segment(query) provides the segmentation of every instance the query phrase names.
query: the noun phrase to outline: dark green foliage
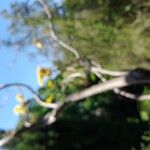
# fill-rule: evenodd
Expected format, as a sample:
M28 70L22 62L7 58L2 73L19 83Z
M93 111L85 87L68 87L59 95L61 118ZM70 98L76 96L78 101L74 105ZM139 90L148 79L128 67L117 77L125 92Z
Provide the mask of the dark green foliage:
M116 120L112 121L104 120L99 120L92 118L94 119L88 120L61 120L59 121L53 126L49 130L48 128L38 131L38 133L32 132L23 134L18 142L17 146L13 148L17 150L21 149L20 148L24 150L32 148L33 150L40 149L38 150L47 149L60 149L65 150L74 149L78 150L91 148L89 149L97 150L99 149L106 150L116 149L117 150L121 149L125 150L129 150L134 147L138 149L140 149L140 145L141 137L142 134L144 129L147 128L147 125L143 123L138 124L134 123L120 122L118 124ZM25 139L24 142L21 142L21 139Z

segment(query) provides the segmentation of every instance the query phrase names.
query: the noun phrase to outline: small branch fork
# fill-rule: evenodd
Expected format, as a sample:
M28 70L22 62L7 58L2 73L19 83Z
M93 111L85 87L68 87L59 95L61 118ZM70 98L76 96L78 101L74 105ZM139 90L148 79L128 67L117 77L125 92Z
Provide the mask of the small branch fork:
M105 75L115 76L115 77L119 76L123 76L128 74L128 72L118 71L112 71L104 69L98 64L96 62L92 61L93 66L91 68L91 72L93 72L102 82L106 82L107 81L104 76ZM144 101L142 100L149 99L150 99L150 95L146 95L138 96L131 93L129 93L118 88L114 88L116 89L113 89L114 93L118 94L119 95L123 96L130 99Z

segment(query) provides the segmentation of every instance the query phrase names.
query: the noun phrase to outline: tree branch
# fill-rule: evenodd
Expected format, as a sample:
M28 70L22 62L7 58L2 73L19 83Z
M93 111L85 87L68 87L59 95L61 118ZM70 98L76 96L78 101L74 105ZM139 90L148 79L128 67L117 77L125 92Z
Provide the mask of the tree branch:
M77 102L78 101L83 100L88 97L105 92L109 90L112 90L116 88L120 88L132 85L143 84L150 84L150 76L144 73L144 74L140 72L137 70L127 73L129 74L127 75L119 77L118 77L109 81L104 82L90 87L79 92L74 93L66 97L65 101L57 103L56 107L50 112L45 115L40 121L34 124L27 128L28 127L23 127L22 129L14 131L9 134L0 140L0 146L2 146L8 143L17 136L18 136L22 133L29 130L43 127L52 124L57 120L60 113L67 105L73 102ZM11 84L6 85L8 86L3 86L3 88L9 87ZM147 96L140 96L143 97L148 98L150 97L149 95ZM136 73L136 78L133 74L133 72ZM25 87L26 87L28 88L29 87L25 85ZM138 74L138 79L137 77ZM2 89L1 87L0 89ZM149 75L149 72L148 73ZM24 84L23 85L24 87ZM30 90L30 87L29 88Z
M73 102L78 101L85 98L98 94L104 92L115 89L116 88L120 88L132 85L141 84L150 84L150 75L148 79L145 79L144 77L136 79L137 78L133 77L130 73L128 75L119 77L102 83L100 83L96 85L90 87L80 92L74 93L67 97L66 101L71 101Z
M50 22L49 22L48 26L50 33L50 37L54 40L60 45L64 48L73 53L78 60L80 57L80 56L77 50L66 43L60 39L59 39L55 33L53 27L52 20L51 11L50 13L49 8L47 4L44 0L38 0L41 5L42 5L47 16Z

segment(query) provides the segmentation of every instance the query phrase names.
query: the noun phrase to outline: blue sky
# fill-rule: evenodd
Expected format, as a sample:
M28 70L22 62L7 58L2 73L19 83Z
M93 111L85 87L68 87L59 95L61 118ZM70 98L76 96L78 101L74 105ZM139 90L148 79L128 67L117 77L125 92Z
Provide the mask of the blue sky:
M19 54L16 61L14 62L16 55L15 49L8 48L4 47L3 47L1 48L0 49L0 84L10 83L15 82L20 82L25 83L30 85L35 89L37 89L38 85L36 79L36 68L37 64L34 62L29 61L28 57L23 54ZM0 91L0 129L9 129L14 128L18 119L18 116L14 115L12 109L13 111L13 107L17 104L15 97L17 91L16 88L10 88L4 91ZM0 16L1 27L0 30L0 38L7 37L9 36L7 32L7 27L9 22L5 20ZM10 1L1 1L0 4L0 10L5 9L3 8L8 8L9 4ZM28 94L27 92L27 96L31 96Z
M25 83L31 86L35 90L39 87L36 78L36 69L37 65L40 65L40 61L30 61L28 56L24 54L20 53L17 58L15 62L14 64L14 62L15 56L16 58L16 53L15 49L3 47L1 47L0 50L0 84L4 84L8 83L17 82ZM8 130L14 128L17 122L18 118L18 116L14 115L12 109L13 111L14 106L18 103L15 98L16 92L17 94L17 89L15 88L9 88L9 89L1 91L0 92L0 129L4 129ZM9 35L7 32L7 26L10 23L0 16L0 21L1 25L0 30L0 38L8 37ZM9 7L10 2L14 2L13 1L5 0L7 1L3 0L0 3L0 11L4 9ZM27 96L27 98L31 97L32 95L25 91L25 96ZM52 63L49 63L48 66L52 68ZM47 62L43 62L46 64L47 66Z

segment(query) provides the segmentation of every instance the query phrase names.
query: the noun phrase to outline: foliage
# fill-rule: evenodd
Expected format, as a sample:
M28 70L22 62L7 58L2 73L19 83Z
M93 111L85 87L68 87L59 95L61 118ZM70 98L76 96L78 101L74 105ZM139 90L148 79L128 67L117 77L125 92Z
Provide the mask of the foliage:
M93 59L107 68L116 69L130 69L137 66L142 62L146 61L150 59L149 48L150 39L149 38L149 21L150 21L148 16L149 12L149 2L144 0L140 1L134 1L130 0L124 1L113 1L109 0L105 1L101 0L79 0L75 1L71 0L65 0L63 4L59 6L52 1L47 1L51 4L53 18L52 20L55 26L54 27L59 36L74 47L79 50L80 54L84 57L88 57ZM48 37L48 32L47 25L48 21L44 13L38 10L42 9L38 3L34 2L34 3L25 2L21 3L17 2L13 4L12 3L10 11L5 11L3 12L8 19L11 20L11 24L9 28L10 32L13 36L14 41L9 40L4 42L8 45L15 45L21 43L21 47L32 45L36 45L36 41L40 42L45 46L38 50L38 52L46 56L50 53L49 44L51 44L51 51L55 49L53 52L53 56L61 56L61 52L56 47ZM72 55L71 55L65 51L63 62L69 62L73 60Z
M148 14L149 12L149 2L143 0L139 1L127 0L112 0L66 0L59 6L51 1L47 1L50 4L53 18L54 28L59 37L77 49L82 57L91 58L106 68L117 69L130 69L138 66L145 61L150 62L149 43L150 43L149 32L150 31ZM91 149L95 150L100 149L108 150L113 149L117 150L140 149L148 150L150 145L149 136L150 105L147 101L139 103L115 94L111 92L106 93L88 98L82 102L70 105L61 113L59 119L50 127L43 128L38 130L24 133L18 138L8 145L9 149L21 150L28 149L38 150L45 149ZM63 50L63 57L58 57L54 62L60 71L60 73L56 78L48 80L46 84L38 89L38 93L44 101L48 102L63 101L66 95L80 90L95 84L100 80L93 74L87 73L85 78L78 78L66 86L62 93L62 83L66 77L70 75L73 71L67 70L71 64L72 69L80 73L86 72L77 62L73 63L74 59L70 53L59 47L55 47L55 45L49 38L47 25L49 21L43 12L41 6L35 2L31 4L27 2L22 3L18 2L11 5L10 12L4 10L3 14L12 22L9 28L14 39L4 40L4 44L11 46L16 45L23 47L34 45L38 49L37 53L49 56L50 50L55 50L56 55L61 56ZM31 101L29 109L30 112L29 117L32 123L38 120L50 110L43 108ZM139 95L143 92L143 87L137 86L132 86L124 89L127 91L132 91ZM145 94L150 92L149 85L144 90ZM21 121L24 119L21 118L17 128L22 127ZM43 84L43 74L40 79ZM51 43L51 49L48 48Z
M74 47L79 50L82 56L87 56L95 60L104 66L105 68L126 69L132 68L138 65L143 61L150 58L149 51L149 37L147 34L149 31L149 27L145 25L150 21L147 17L149 8L144 1L140 1L140 5L144 7L138 9L139 3L135 3L131 1L110 1L112 0L104 1L93 1L87 0L81 1L79 0L75 2L66 0L64 5L65 9L65 13L63 19L60 15L60 19L55 18L54 23L57 25L58 31L61 35L61 37L71 44ZM131 59L134 57L136 59Z

